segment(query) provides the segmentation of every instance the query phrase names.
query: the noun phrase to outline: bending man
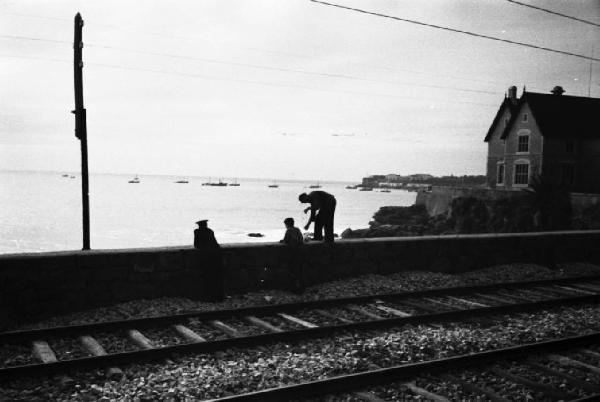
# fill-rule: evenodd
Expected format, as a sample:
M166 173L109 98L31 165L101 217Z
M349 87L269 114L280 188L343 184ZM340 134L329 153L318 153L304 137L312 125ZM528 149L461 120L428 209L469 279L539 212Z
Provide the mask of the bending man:
M324 191L314 191L308 194L304 193L299 195L299 201L303 203L310 203L310 206L305 209L304 214L309 210L311 211L310 217L304 228L306 231L310 226L311 222L314 222L314 240L323 240L323 228L325 232L325 242L334 242L334 216L336 204L336 200L334 196Z

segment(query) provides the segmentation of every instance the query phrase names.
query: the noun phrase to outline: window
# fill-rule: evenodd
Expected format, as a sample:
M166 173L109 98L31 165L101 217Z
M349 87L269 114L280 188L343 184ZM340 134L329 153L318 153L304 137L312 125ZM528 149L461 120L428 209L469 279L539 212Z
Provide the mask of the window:
M574 153L574 142L571 140L567 140L565 146L566 144L565 149L567 153Z
M516 163L515 165L514 182L515 185L528 185L529 173L529 164L527 163Z
M560 168L560 179L561 183L565 184L570 185L574 184L575 172L575 167L573 163L561 163Z
M505 169L504 164L498 164L497 167L497 185L504 185L504 181Z
M529 152L529 135L519 135L518 138L518 143L517 152L525 153Z
M526 113L524 113L522 119L523 122L528 122L528 114Z

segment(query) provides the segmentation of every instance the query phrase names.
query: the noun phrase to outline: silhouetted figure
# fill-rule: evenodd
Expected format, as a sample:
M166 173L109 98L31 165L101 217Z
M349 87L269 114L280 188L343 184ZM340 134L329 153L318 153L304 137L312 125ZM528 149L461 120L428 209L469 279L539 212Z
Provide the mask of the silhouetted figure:
M201 292L198 298L203 301L207 301L214 302L224 300L224 267L221 249L211 229L207 227L207 220L201 220L197 222L198 228L194 230L194 247L198 250L197 257L197 262Z
M304 213L306 213L309 209L311 212L309 220L304 227L307 231L310 226L311 222L314 222L314 240L323 240L323 227L325 232L325 242L334 242L334 216L336 204L336 200L334 196L324 191L314 191L308 194L302 193L299 197L299 201L303 203L311 203L310 207L305 208Z
M299 294L303 292L304 288L303 268L304 262L304 241L302 233L298 228L294 226L294 219L290 217L284 220L286 231L284 239L279 242L287 245L288 266L291 274L291 290L295 293Z

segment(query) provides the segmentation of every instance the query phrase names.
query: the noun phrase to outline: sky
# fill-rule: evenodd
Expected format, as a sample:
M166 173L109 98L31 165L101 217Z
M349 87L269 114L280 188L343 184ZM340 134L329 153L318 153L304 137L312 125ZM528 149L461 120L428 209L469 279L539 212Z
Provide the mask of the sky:
M600 63L574 57L331 7L305 0L207 0L155 1L0 0L0 170L38 170L74 172L80 171L80 143L74 136L73 97L73 16L79 11L83 18L84 99L87 116L90 173L155 174L233 178L296 179L358 181L366 175L427 173L437 175L485 174L487 147L483 140L508 87L515 84L519 90L547 93L556 85L562 85L568 95L600 97ZM499 0L329 0L337 4L519 42L600 58L600 27ZM522 2L600 24L600 0L523 0Z

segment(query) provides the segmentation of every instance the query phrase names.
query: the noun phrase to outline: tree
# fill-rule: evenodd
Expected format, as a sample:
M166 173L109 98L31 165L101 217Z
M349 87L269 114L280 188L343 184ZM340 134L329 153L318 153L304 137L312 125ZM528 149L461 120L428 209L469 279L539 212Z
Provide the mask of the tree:
M528 194L533 205L537 209L536 218L536 225L539 229L549 231L567 229L571 227L572 211L572 207L570 193L569 189L566 185L559 183L547 176L536 175L531 178L530 187L523 190Z

